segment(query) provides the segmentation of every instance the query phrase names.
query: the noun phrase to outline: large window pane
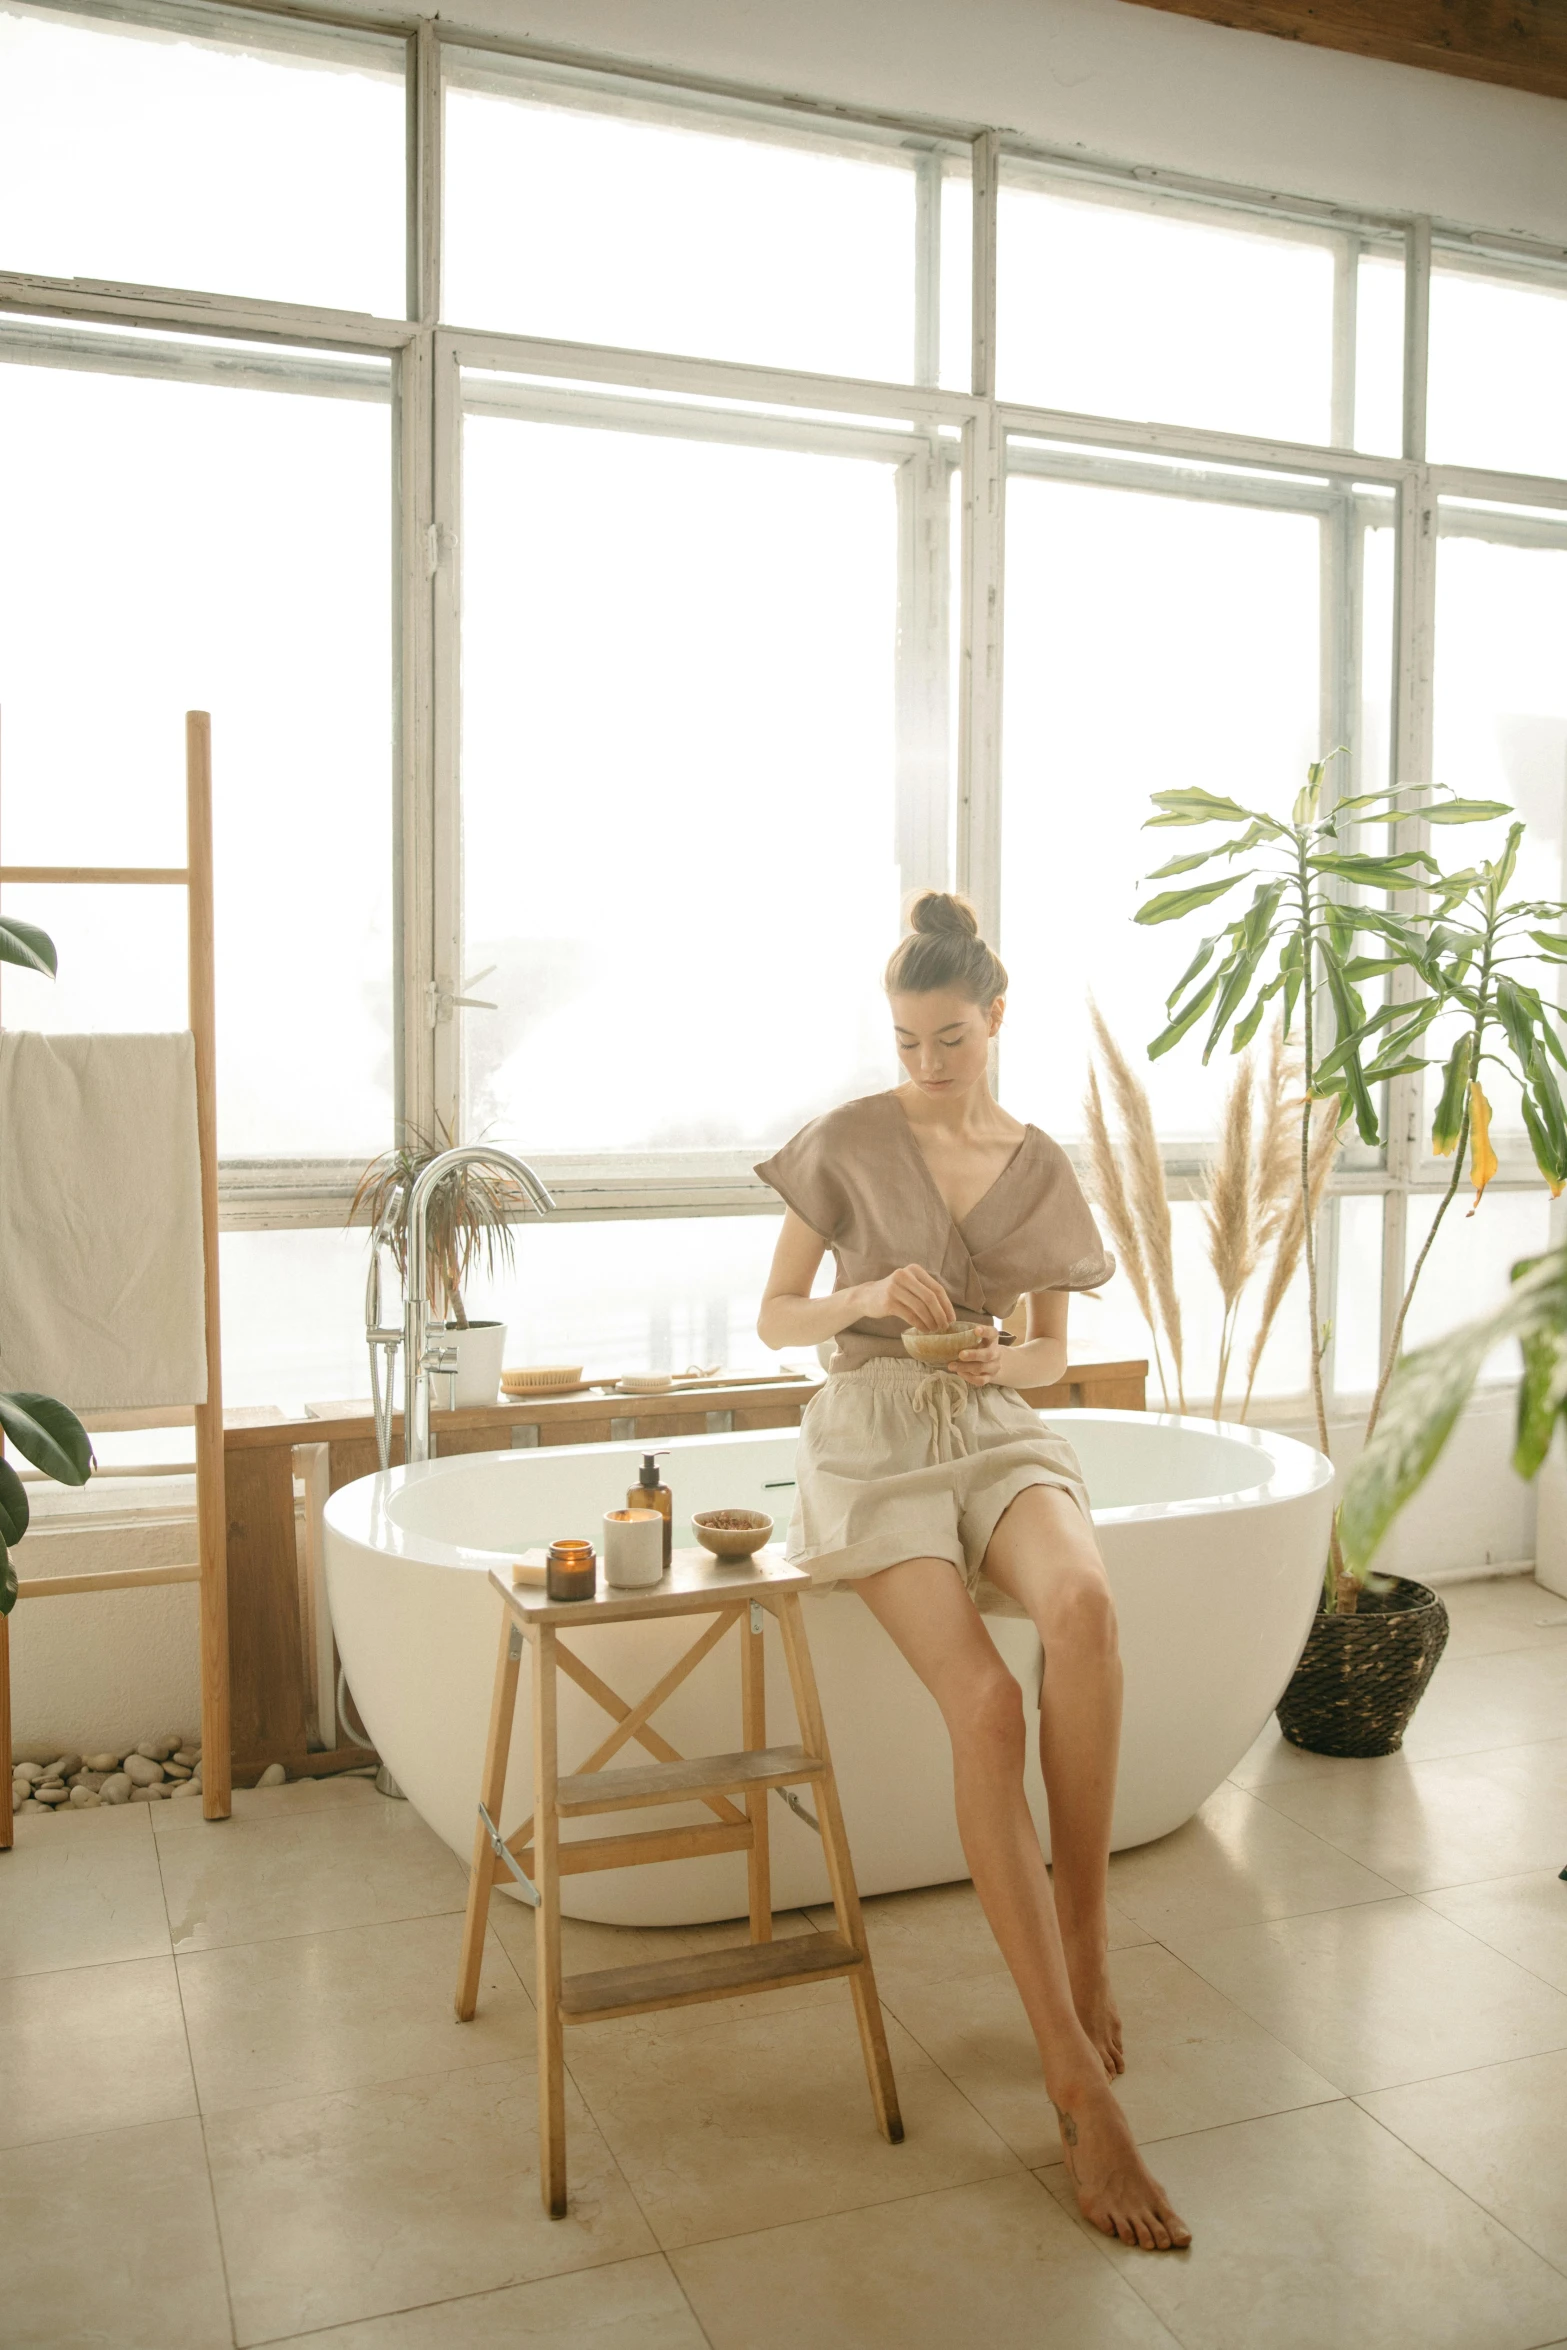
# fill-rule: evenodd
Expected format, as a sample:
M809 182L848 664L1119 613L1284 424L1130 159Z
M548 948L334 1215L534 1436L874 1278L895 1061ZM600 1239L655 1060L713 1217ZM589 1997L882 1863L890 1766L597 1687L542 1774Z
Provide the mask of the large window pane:
M1076 412L1175 422L1316 443L1351 439L1350 414L1334 418L1335 280L1360 271L1360 367L1344 374L1363 376L1360 422L1376 448L1396 429L1396 399L1388 400L1388 379L1398 371L1400 343L1388 333L1389 294L1402 274L1383 258L1375 275L1366 273L1359 240L1060 178L1011 163L1000 190L998 229L998 389L1002 397Z
M1505 801L1527 825L1509 895L1557 899L1564 895L1564 850L1567 846L1567 675L1561 651L1567 640L1567 516L1514 514L1443 501L1438 559L1435 686L1435 776L1464 794ZM1457 867L1500 854L1512 817L1439 835L1432 844L1444 863ZM1524 1166L1530 1165L1516 1089L1493 1064L1483 1074L1498 1130L1510 1136ZM1532 960L1515 967L1515 974L1555 999L1562 980L1557 967ZM1445 1058L1459 1029L1448 1021L1432 1031L1432 1051ZM1427 1072L1428 1117L1422 1148L1429 1150L1429 1118L1440 1084L1440 1069Z
M892 1058L879 974L898 922L894 776L898 505L893 463L486 416L470 416L464 432L463 792L466 972L496 968L475 990L501 1009L465 1015L467 1131L505 1133L535 1150L732 1148L781 1138L812 1112L888 1081Z
M156 27L96 14L76 17L5 0L0 19L0 260L7 269L211 290L401 316L404 311L405 44L401 40L200 9L159 8Z
M0 326L0 432L0 700L5 718L4 845L8 862L183 863L184 710L205 707L213 720L220 1148L226 1156L327 1155L379 1148L392 1120L391 969L390 383L383 363L315 362L299 355ZM61 1029L185 1026L184 902L180 891L11 888L5 906L50 928L60 949L60 980L5 970L5 1017L16 1025ZM110 369L187 369L187 379Z
M1567 475L1567 276L1490 274L1439 256L1431 275L1427 450L1434 461L1556 476Z
M967 152L925 142L807 133L796 118L749 108L741 118L601 80L588 85L471 56L447 64L444 315L459 324L886 380L968 381L969 185Z
M1220 927L1228 912L1152 930L1134 926L1140 875L1209 836L1144 831L1153 789L1195 785L1285 810L1318 748L1321 720L1320 623L1323 523L1313 512L1267 511L1014 474L1008 494L1001 948L1012 978L1001 1072L1007 1106L1065 1140L1082 1134L1091 995L1145 1079L1161 1133L1172 1148L1196 1150L1213 1131L1230 1070L1226 1048L1203 1070L1197 1036L1150 1064L1143 1049L1164 1023L1163 1001L1205 931Z
M1533 1193L1488 1191L1472 1220L1457 1202L1447 1213L1425 1265L1403 1334L1406 1349L1418 1348L1498 1306L1506 1295L1513 1265L1521 1258L1539 1256L1550 1246L1550 1199L1543 1188ZM1430 1230L1436 1201L1418 1196L1411 1199L1407 1224L1406 1279ZM1508 1339L1487 1357L1481 1376L1491 1379L1515 1380L1521 1367L1517 1343Z

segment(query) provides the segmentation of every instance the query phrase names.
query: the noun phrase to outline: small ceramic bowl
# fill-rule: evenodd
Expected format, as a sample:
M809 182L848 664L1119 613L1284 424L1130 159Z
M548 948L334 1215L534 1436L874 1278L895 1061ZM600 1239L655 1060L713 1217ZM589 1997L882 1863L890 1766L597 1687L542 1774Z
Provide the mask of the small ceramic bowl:
M902 1334L902 1343L907 1353L917 1361L928 1364L942 1364L973 1347L979 1342L981 1331L976 1325L959 1325L938 1331L908 1330Z
M695 1513L692 1522L698 1543L718 1557L729 1559L751 1556L768 1542L773 1532L773 1520L765 1514L745 1509L725 1509Z

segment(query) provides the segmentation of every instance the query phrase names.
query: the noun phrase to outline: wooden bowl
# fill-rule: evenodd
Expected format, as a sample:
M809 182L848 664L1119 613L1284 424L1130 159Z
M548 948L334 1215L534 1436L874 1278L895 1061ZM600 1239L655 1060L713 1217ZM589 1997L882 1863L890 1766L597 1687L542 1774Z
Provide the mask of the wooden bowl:
M977 1344L981 1336L981 1329L974 1325L960 1324L941 1331L908 1330L902 1334L902 1344L909 1355L919 1362L934 1365L944 1364Z
M691 1521L698 1543L719 1558L733 1559L751 1556L768 1542L773 1532L773 1519L762 1513L744 1509L726 1509L696 1513Z

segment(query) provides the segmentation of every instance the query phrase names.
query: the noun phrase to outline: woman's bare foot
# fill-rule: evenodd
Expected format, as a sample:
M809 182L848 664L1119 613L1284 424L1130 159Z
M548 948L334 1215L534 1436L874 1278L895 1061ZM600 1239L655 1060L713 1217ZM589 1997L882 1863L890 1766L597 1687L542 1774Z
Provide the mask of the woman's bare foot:
M1125 2071L1121 2021L1110 1983L1107 1955L1103 1945L1079 1951L1063 1936L1074 2006L1081 2026L1103 2062L1107 2077L1113 2079Z
M1191 2232L1143 2163L1118 2104L1108 2089L1096 2087L1072 2098L1066 2107L1056 2106L1065 2161L1076 2191L1080 2210L1093 2225L1127 2245L1159 2250L1184 2249L1192 2242Z

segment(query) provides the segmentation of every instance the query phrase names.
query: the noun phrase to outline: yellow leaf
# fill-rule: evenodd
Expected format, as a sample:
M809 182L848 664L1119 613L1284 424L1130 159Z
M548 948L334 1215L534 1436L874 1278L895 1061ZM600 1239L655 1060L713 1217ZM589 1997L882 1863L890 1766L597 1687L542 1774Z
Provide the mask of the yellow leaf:
M1475 1208L1486 1187L1498 1171L1498 1161L1490 1141L1490 1106L1480 1084L1472 1082L1469 1089L1471 1130L1470 1141L1470 1171L1475 1190Z

